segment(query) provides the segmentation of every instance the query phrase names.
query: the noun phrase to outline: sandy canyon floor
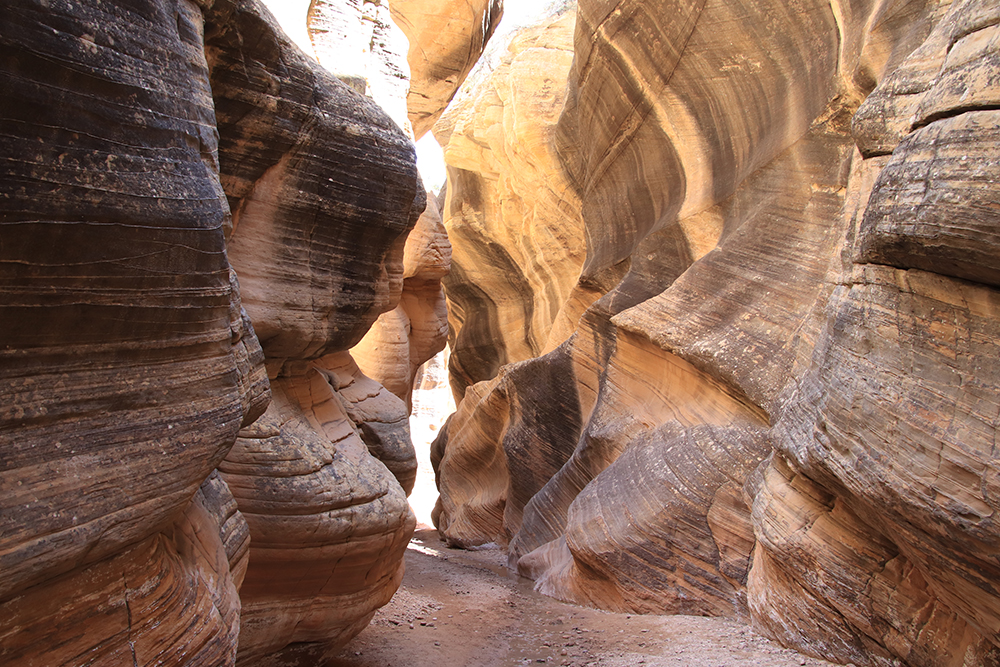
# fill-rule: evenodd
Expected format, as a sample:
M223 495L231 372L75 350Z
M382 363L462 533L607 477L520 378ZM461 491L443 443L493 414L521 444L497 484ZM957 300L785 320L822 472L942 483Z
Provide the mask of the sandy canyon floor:
M643 616L608 613L564 604L533 592L531 582L506 573L504 552L497 548L464 551L447 548L434 531L420 525L407 550L404 582L392 601L379 611L369 626L324 667L491 667L542 664L581 667L585 665L614 667L641 666L733 667L741 665L759 667L823 666L832 664L792 652L754 633L747 625L727 620L685 616ZM288 667L317 665L305 656L277 663Z
M410 424L419 459L417 485L409 499L420 523L406 553L406 572L401 586L390 603L378 611L369 626L331 660L324 662L315 654L289 652L273 657L259 667L511 667L546 664L567 667L740 667L820 667L834 664L803 656L754 633L746 624L720 619L685 616L644 616L608 613L561 603L534 592L531 581L507 573L505 553L497 546L468 551L448 548L429 525L430 513L437 496L428 445L453 407L447 387L442 381L438 389L414 392L414 413Z

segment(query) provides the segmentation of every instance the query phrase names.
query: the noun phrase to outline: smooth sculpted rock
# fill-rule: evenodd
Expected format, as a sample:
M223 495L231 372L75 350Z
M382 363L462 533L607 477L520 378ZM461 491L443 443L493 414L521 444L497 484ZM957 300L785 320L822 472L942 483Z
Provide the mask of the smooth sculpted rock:
M435 519L442 535L456 545L506 542L511 564L550 596L620 611L699 613L749 617L758 629L803 652L854 665L996 665L1000 656L996 513L997 305L993 221L996 205L998 9L986 1L896 3L653 2L625 0L613 4L580 3L567 100L554 136L559 162L580 200L588 253L572 297L594 300L568 339L548 354L504 366L508 339L480 337L475 358L500 368L493 379L473 385L434 447L441 497ZM491 219L477 192L456 187L467 174L452 169L448 209L480 224ZM466 304L459 314L463 331L493 331L497 310ZM453 270L449 292L501 293L511 281L472 280ZM455 258L478 244L453 234ZM519 246L497 239L496 255Z
M391 311L382 314L365 336L351 351L362 371L405 402L409 409L412 405L412 394L417 373L421 366L443 350L447 344L449 331L447 302L442 283L451 266L451 245L441 219L437 198L428 192L427 206L407 238L404 250L403 269L404 282L399 304Z
M310 3L307 20L309 34L319 61L339 78L376 101L404 131L418 139L428 132L443 112L483 52L502 16L502 0L429 2L424 0L350 0L346 2L317 1Z
M134 2L127 5L10 3L0 26L0 239L0 595L0 662L6 665L149 664L233 664L239 627L238 588L246 565L247 527L224 483L213 473L241 428L262 412L269 398L261 351L244 312L224 248L230 213L220 185L212 94L203 44L203 14L196 3L183 2Z
M453 247L451 273L445 280L449 303L452 390L459 402L467 385L494 377L501 365L534 357L568 336L583 308L569 298L584 258L585 244L577 196L560 165L554 142L556 124L565 101L566 77L573 59L572 40L575 12L564 11L538 27L522 31L514 37L497 68L468 83L433 131L443 145L449 177L442 217Z
M225 483L213 472L172 526L97 562L47 580L0 602L0 611L7 620L0 636L0 655L7 665L162 664L171 665L203 664L232 665L235 659L241 607L238 591L247 567L249 536L247 525Z
M410 84L406 99L408 115L415 136L418 140L429 131L448 105L484 51L503 14L503 0L489 0L433 2L426 0L392 0L389 4L392 18L408 39L407 61L410 72Z
M403 550L416 523L400 483L411 485L415 465L404 403L361 375L348 353L381 313L396 306L403 286L403 245L423 208L425 196L415 169L413 144L376 104L309 60L288 41L257 2L215 5L207 39L219 129L222 181L233 210L234 229L228 255L240 275L244 303L261 341L274 398L266 414L242 432L220 469L251 529L250 561L241 594L243 604L238 660L248 665L280 650L289 660L298 648L335 650L366 626L374 611L391 597L400 582Z

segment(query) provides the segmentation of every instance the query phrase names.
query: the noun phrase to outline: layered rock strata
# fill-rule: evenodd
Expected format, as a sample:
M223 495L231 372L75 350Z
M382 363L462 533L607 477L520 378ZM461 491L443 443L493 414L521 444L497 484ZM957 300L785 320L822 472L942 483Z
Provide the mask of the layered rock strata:
M535 29L526 30L513 38L498 67L466 86L433 130L443 146L449 173L443 216L453 246L451 274L445 281L449 302L452 387L458 402L468 385L493 377L501 365L534 357L569 335L582 309L570 297L583 262L585 249L579 198L562 168L553 141L566 93L565 81L573 60L572 39L575 14L568 10Z
M923 43L867 99L853 119L858 148L869 158L858 162L848 192L858 192L858 204L847 208L851 225L840 280L825 307L826 323L806 370L789 386L786 407L774 428L777 456L764 475L753 513L760 538L757 556L777 583L801 587L811 599L808 618L820 615L841 619L842 629L820 646L845 662L856 656L872 664L995 664L1000 659L996 552L1000 534L992 520L997 509L995 431L997 309L991 261L979 253L992 245L998 185L988 174L994 168L999 117L991 107L997 95L999 10L977 2L956 2ZM804 644L802 607L763 605L774 596L771 577L752 577L750 588L761 625L793 644ZM863 582L872 592L861 601L848 592ZM838 558L846 546L860 543L866 548ZM788 516L809 517L806 523L790 522ZM809 561L792 558L803 551Z
M227 251L241 278L245 305L260 338L274 398L266 414L243 432L220 468L251 528L250 560L243 588L239 660L246 664L288 646L318 643L333 651L362 629L398 587L402 571L402 554L415 523L400 482L411 488L416 465L403 402L360 374L348 353L382 312L395 307L402 291L404 242L423 208L425 196L416 173L413 146L399 128L374 103L322 69L295 49L255 3L236 4L208 35L220 146L222 180L233 211L233 232Z
M318 0L310 4L307 18L309 34L319 61L350 86L374 99L404 131L419 139L432 128L484 51L502 16L502 0L430 2L423 0L354 0L346 2Z
M0 376L0 496L0 662L11 665L142 664L231 664L246 663L295 641L337 646L362 628L399 583L402 552L414 523L403 490L415 468L402 402L363 376L346 352L400 296L404 239L424 205L411 144L382 112L296 51L257 2L194 3L182 0L107 6L17 3L7 8L0 32L0 141L3 146L0 209ZM227 256L246 274L241 291ZM246 312L260 325L261 346Z
M567 341L546 355L489 370L509 346L504 336L477 357L488 381L472 385L434 449L441 495L435 521L446 540L461 546L497 540L508 545L511 564L554 597L622 611L698 613L749 617L759 629L804 652L854 665L991 665L1000 660L994 491L996 284L990 250L996 194L997 9L979 0L950 3L653 3L637 0L608 5L580 3L567 101L553 141L566 175L580 199L588 252L575 293L597 297ZM471 308L457 297L463 327L495 328L490 307ZM454 235L454 254L505 251L507 246ZM449 206L488 220L489 206L468 193ZM489 284L469 280L467 289L490 293ZM460 384L473 378L459 365L453 374ZM449 187L465 176L453 168Z
M234 663L240 606L236 591L246 565L246 526L227 488L212 472L234 442L238 429L262 412L268 399L259 346L242 309L224 247L229 214L219 181L212 96L202 39L203 13L194 3L146 3L124 6L15 3L6 7L0 34L0 135L3 147L0 207L0 446L3 452L0 478L0 662L9 665Z

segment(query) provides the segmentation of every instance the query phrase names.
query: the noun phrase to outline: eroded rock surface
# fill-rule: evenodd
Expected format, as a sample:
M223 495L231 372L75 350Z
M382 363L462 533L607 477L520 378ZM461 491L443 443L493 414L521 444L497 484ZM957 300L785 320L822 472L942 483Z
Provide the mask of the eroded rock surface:
M346 350L357 343L380 314L396 305L402 291L404 242L424 206L425 197L415 169L413 146L399 128L372 102L298 52L254 2L237 4L208 36L213 61L212 84L222 141L219 152L224 185L233 210L234 230L229 246L229 257L240 276L245 305L261 341L274 398L266 414L242 433L220 468L251 528L250 560L243 587L239 661L247 664L290 645L318 643L333 651L366 626L373 612L390 598L401 578L402 552L416 523L399 482L411 486L416 465L403 402L360 374Z
M753 514L761 529L760 555L779 582L791 580L816 598L809 611L844 618L847 629L828 650L844 661L860 653L873 665L899 658L910 664L995 664L1000 654L996 550L1000 535L993 520L997 507L995 434L997 297L991 262L968 247L989 248L998 185L978 173L995 170L997 115L990 107L998 91L985 81L996 80L999 10L981 3L955 2L924 43L869 97L854 119L860 147L892 149L891 156L870 158L853 176L849 191L860 189L863 204L852 212L853 227L840 282L826 306L826 325L805 374L791 386L787 406L774 430L779 459L766 471ZM760 614L761 624L782 627L790 642L804 644L800 608L777 606ZM833 521L844 524L843 533L874 545L858 558L824 559L823 550L836 550L841 536L819 532ZM786 514L808 512L818 529L788 526ZM926 85L901 95L899 79L917 73ZM847 596L847 589L862 582L872 590L871 598L862 602ZM809 499L795 481L803 476L821 489ZM816 565L808 573L791 555L802 549ZM766 580L753 586L764 601Z
M567 10L538 27L515 35L498 67L464 89L435 128L435 137L442 143L449 172L443 216L453 246L451 275L445 280L449 304L452 387L459 402L467 385L494 377L501 365L534 357L568 336L582 309L570 297L584 259L585 246L579 199L560 165L553 138L566 95L565 81L573 60L572 37L576 13Z
M403 285L399 304L391 311L382 314L365 336L351 351L361 370L405 402L409 409L412 405L412 394L417 373L421 366L443 350L447 344L449 331L447 302L442 284L451 267L451 246L441 218L437 197L428 192L426 208L406 240L403 262Z
M120 5L19 2L5 8L0 35L0 170L0 452L0 662L6 665L151 664L246 664L293 641L335 647L360 630L399 585L402 551L414 525L401 484L412 484L414 464L403 402L361 374L347 353L382 311L395 307L403 284L403 243L424 205L411 144L382 111L297 52L257 1L151 1ZM246 270L241 291L226 251ZM263 351L250 320L260 321ZM264 355L276 389L271 399Z
M626 1L610 4L580 3L566 104L550 142L581 206L588 255L570 298L590 304L567 341L543 356L507 358L508 338L523 329L496 326L496 309L463 299L461 290L502 294L510 279L493 284L454 272L449 290L464 331L482 331L470 363L453 364L453 379L472 386L433 448L441 495L435 518L442 535L452 544L506 543L511 564L556 598L622 611L692 613L748 617L761 629L800 651L854 665L993 665L1000 655L995 524L996 332L993 218L996 206L997 9L987 2L728 3ZM460 186L468 178L448 152L450 211L462 211L463 220L490 221L492 204ZM454 255L513 252L517 242L455 235ZM492 122L479 115L480 136L502 135L501 113ZM528 309L536 294L524 289L510 307Z
M333 73L360 92L372 97L404 131L418 139L428 132L443 112L483 52L502 16L502 0L429 2L425 0L352 0L344 2L319 1L311 2L308 13L308 29L317 57Z
M0 661L8 665L234 663L240 606L236 591L246 565L246 526L223 482L212 474L241 427L262 412L268 400L259 347L243 311L224 248L229 212L219 181L213 103L202 39L203 15L195 3L146 3L117 6L18 3L5 7L0 36L2 178L0 182L0 449L3 453L0 468Z
M503 11L503 0L455 0L431 2L427 0L393 0L389 3L392 17L409 41L407 60L410 72L410 86L406 100L408 115L415 137L419 139L430 130L444 111L479 58L500 21Z

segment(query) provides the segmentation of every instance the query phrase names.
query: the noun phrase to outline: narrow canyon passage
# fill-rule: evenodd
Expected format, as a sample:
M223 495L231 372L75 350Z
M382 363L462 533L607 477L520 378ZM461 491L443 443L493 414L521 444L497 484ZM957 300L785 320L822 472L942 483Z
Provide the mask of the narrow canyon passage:
M469 551L448 548L433 530L420 527L412 539L406 553L406 572L402 585L390 603L378 611L369 626L323 667L482 667L542 664L582 667L588 665L607 667L645 666L700 667L745 666L766 667L817 666L833 664L800 655L756 634L743 623L716 618L685 616L643 616L609 613L562 603L534 592L530 580L507 574L505 553L495 546ZM266 667L286 667L316 664L301 656L294 660L286 656L271 663Z
M1000 667L1000 4L984 0L10 0L0 29L0 667L686 666ZM290 23L287 36L266 4Z

